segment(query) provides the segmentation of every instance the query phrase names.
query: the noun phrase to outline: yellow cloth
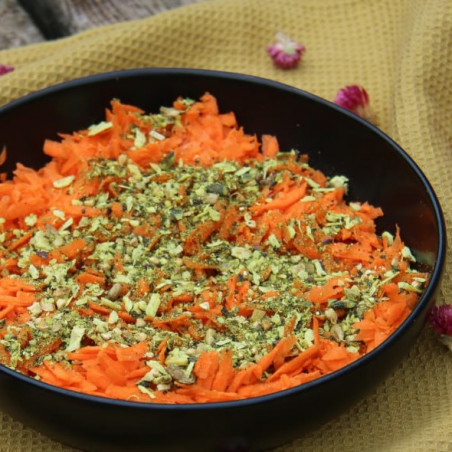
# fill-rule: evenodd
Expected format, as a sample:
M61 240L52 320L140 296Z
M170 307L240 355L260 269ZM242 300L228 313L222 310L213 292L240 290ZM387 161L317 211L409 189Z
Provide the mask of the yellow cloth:
M99 28L62 40L0 52L0 63L15 65L15 72L0 78L0 104L34 90L62 81L90 74L126 68L153 66L209 68L253 74L285 82L332 100L340 87L354 83L362 84L369 92L379 126L407 150L430 179L442 203L451 237L452 184L449 179L452 159L452 1L448 0L214 0L200 3L163 13L147 19ZM452 451L452 355L436 338L430 327L426 327L407 358L403 360L393 374L356 406L322 427L303 436L293 443L280 447L279 451L320 450L383 451ZM65 451L72 450L48 439L0 413L0 451ZM274 67L265 50L277 31L282 31L308 48L298 69L284 71ZM452 296L452 270L446 270L438 302L443 303Z

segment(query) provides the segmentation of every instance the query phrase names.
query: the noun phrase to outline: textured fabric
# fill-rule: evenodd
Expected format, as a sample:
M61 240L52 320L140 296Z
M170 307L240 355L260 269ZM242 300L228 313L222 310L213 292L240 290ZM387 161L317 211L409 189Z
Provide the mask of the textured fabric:
M124 68L154 66L210 68L253 74L285 82L331 100L339 88L356 82L367 89L380 127L405 148L421 167L434 186L444 209L450 237L452 237L452 185L449 178L452 159L452 1L445 0L213 0L185 7L142 20L95 29L63 40L0 52L0 62L17 66L14 72L0 78L0 104L34 90L75 77ZM278 450L283 451L317 450L386 451L452 451L452 354L437 341L430 327L426 327L412 350L393 373L359 404L327 424ZM70 450L23 426L6 415L0 414L0 451L65 451ZM273 67L265 49L279 29L306 46L307 51L298 69L284 71ZM452 299L452 270L446 269L438 303ZM446 264L452 269L450 254Z

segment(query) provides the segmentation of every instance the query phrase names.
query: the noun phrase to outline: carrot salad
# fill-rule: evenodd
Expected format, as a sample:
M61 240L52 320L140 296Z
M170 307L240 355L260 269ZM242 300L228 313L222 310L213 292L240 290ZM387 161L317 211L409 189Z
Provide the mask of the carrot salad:
M259 396L297 386L348 365L380 344L405 320L423 291L428 275L414 270L415 257L403 243L398 229L376 235L375 219L384 214L381 209L366 203L344 201L348 183L346 176L328 177L309 165L307 156L295 151L280 152L276 137L247 135L237 123L234 113L220 113L215 98L206 92L198 101L180 98L152 115L114 99L103 122L43 144L51 161L38 171L18 164L11 181L3 174L0 185L0 364L52 385L97 396L152 403L194 403L228 401ZM0 162L7 158L4 150Z

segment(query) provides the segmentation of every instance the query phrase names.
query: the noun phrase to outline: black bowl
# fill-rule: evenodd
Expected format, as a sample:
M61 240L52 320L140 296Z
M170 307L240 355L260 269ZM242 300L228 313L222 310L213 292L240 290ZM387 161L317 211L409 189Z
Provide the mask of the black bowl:
M401 228L404 240L431 275L429 284L415 309L395 333L374 351L343 369L301 386L270 395L242 401L171 406L118 401L85 395L47 385L0 366L0 408L15 418L57 440L82 449L111 451L118 450L257 450L270 448L298 437L358 401L400 362L422 329L441 277L445 256L445 226L440 206L432 188L420 169L400 147L374 126L335 105L300 90L271 81L249 76L210 71L177 69L139 69L92 76L51 87L27 96L0 108L0 146L6 145L8 152L7 172L11 172L17 161L36 168L47 161L41 150L44 138L56 139L58 132L73 132L103 119L104 111L113 97L150 111L156 111L160 105L168 105L179 95L197 98L207 90L217 97L222 112L233 110L248 133L277 135L282 149L295 148L309 154L311 164L328 175L343 174L350 178L349 200L367 201L383 208L385 215L378 223L380 230L394 230L397 223Z

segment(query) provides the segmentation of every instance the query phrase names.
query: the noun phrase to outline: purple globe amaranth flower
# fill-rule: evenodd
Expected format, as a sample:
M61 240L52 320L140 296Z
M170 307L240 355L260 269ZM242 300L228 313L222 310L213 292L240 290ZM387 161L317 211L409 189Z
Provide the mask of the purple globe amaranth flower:
M267 51L276 66L283 69L289 69L297 66L303 54L306 50L306 47L301 44L294 41L282 33L276 33L276 43L268 46Z
M370 107L370 103L369 96L367 92L363 87L356 85L349 85L339 90L334 100L334 103L366 119L371 120L373 119L374 115Z
M439 306L435 306L431 311L429 317L430 322L434 329L439 335L441 341L452 350L452 305L443 305Z
M13 71L14 69L14 67L9 65L0 64L0 76L1 76Z
M435 330L440 334L452 336L452 305L442 305L440 306L435 306L431 311L429 318L430 322Z

